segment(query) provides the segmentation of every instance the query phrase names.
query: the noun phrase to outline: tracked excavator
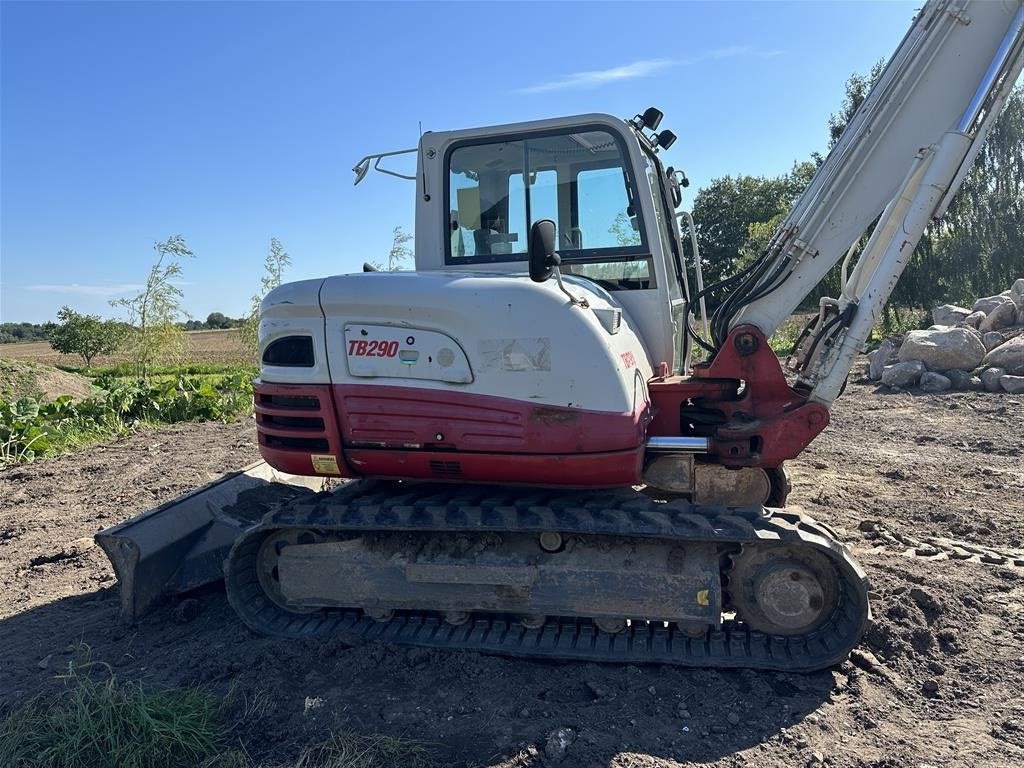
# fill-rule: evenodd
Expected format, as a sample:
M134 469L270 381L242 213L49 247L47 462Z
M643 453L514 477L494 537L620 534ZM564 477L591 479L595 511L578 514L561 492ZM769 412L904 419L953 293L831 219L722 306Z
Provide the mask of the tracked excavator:
M706 288L699 281L700 256L684 250L681 172L663 166L660 152L676 140L654 108L627 120L596 114L423 135L416 150L415 272L367 271L282 285L265 297L260 320L261 373L255 384L256 423L263 463L98 535L121 581L123 612L134 619L157 599L224 577L229 601L244 623L260 634L294 638L326 636L547 658L794 670L825 668L845 658L870 621L866 576L827 525L785 508L788 485L783 463L799 454L829 423L829 410L927 224L946 210L1024 64L1024 7L1019 0L932 0L925 5L865 101L763 254L736 275ZM832 268L841 264L842 295L824 299L783 367L767 339ZM365 157L355 168L358 184L371 167L397 176L383 153ZM701 326L696 309L711 293L721 300Z

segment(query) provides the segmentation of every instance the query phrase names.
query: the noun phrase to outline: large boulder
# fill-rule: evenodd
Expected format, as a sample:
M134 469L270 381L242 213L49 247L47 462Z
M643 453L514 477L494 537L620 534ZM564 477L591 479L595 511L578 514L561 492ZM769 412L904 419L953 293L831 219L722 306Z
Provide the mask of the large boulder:
M964 320L964 325L972 328L977 329L982 321L986 318L986 314L980 311L976 311L968 315Z
M1003 390L1010 394L1024 394L1024 376L1004 375L1000 379L1000 384Z
M1002 334L996 331L989 331L982 334L982 342L987 352L1001 345L1005 340Z
M932 372L923 373L919 382L919 386L922 391L931 392L936 392L945 391L951 389L952 383L950 379L938 373Z
M971 310L951 304L944 304L932 309L933 324L941 326L953 326L964 321L967 316L971 314Z
M978 331L983 334L1011 326L1015 324L1018 311L1016 304L1012 300L995 307L978 326Z
M869 377L872 381L880 381L884 368L898 362L898 346L890 339L885 339L877 349L869 355L869 369L868 373Z
M1024 375L1024 334L1015 337L988 352L983 359L983 364L990 367L1004 368L1007 375Z
M1013 303L1013 299L1008 295L1001 295L997 295L978 299L972 307L972 311L982 311L989 315L998 306L1007 303Z
M898 363L887 367L882 371L881 383L886 386L894 388L908 388L916 386L921 377L926 371L924 363L914 360Z
M915 331L909 332L899 351L899 358L902 363L915 360L923 362L929 370L938 371L951 369L972 370L977 367L985 356L986 351L979 334L971 328L961 327L935 330Z
M1010 289L1010 296L1018 308L1020 310L1024 310L1024 278L1018 278L1013 284Z
M984 370L981 374L981 379L986 391L993 393L1003 391L1000 382L1000 378L1005 375L1005 369L996 367L991 367Z
M956 369L941 372L943 376L950 380L952 389L963 391L986 391L982 381L978 376L974 376L968 372Z

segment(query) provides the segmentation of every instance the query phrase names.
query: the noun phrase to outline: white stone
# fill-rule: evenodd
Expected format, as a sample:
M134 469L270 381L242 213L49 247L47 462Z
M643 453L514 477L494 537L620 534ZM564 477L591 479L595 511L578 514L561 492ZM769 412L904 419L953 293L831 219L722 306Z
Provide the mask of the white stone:
M932 309L933 323L940 326L953 326L964 321L967 316L971 314L971 310L951 304L944 304Z
M916 385L926 369L924 363L917 360L899 363L887 367L882 371L881 381L883 385L895 388L908 388Z
M890 339L885 339L881 344L878 349L871 354L869 361L869 378L873 381L879 381L885 367L893 364L898 361L898 349L895 343Z
M1014 301L1008 296L997 295L979 299L974 303L972 311L982 311L989 315L997 306L1008 302L1012 303Z
M964 320L964 325L977 329L981 322L986 318L986 314L980 311L976 311L968 315Z
M551 762L559 762L564 759L570 745L574 742L576 735L573 729L563 727L550 732L546 740L545 749L545 755Z
M979 334L971 328L959 327L940 330L914 331L909 332L899 351L899 358L901 362L916 360L923 362L929 370L937 371L951 369L972 370L980 364L985 355L985 349Z
M1005 375L1005 369L997 367L986 368L981 374L981 377L985 390L993 393L1003 391L1000 382L1000 378Z
M1024 394L1024 376L1004 375L1000 377L1000 384L1003 390L1010 394Z
M925 372L921 377L919 384L920 389L927 392L937 392L949 390L952 386L951 380L945 376L934 372Z
M983 364L989 367L1005 368L1005 373L1012 375L1024 375L1024 334L1015 337L988 352L984 357Z
M986 351L990 351L1002 344L1005 340L1002 334L996 331L988 331L982 335L982 341Z
M950 380L952 389L957 390L984 391L984 386L980 378L967 372L956 369L941 372L943 376Z
M1024 278L1017 278L1011 287L1010 292L1010 297L1015 303L1019 310L1024 310Z
M996 306L979 325L977 330L982 334L1011 326L1015 324L1018 309L1012 301Z

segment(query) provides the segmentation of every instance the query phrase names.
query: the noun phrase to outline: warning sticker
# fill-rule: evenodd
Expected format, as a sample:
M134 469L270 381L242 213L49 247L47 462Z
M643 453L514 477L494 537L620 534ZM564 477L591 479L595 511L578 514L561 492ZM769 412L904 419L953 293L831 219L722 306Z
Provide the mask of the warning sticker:
M311 457L314 471L318 473L340 475L340 470L335 455L321 455L313 454Z

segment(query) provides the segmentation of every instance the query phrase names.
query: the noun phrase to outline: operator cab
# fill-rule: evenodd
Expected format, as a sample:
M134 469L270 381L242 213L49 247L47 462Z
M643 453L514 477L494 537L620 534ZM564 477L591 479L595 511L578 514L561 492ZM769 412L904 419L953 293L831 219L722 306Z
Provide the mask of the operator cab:
M683 323L687 299L680 241L673 210L679 201L677 177L665 171L656 153L660 136L669 145L674 138L669 132L643 134L658 125L649 112L630 121L597 114L467 130L424 134L419 145L417 170L416 271L444 271L525 273L531 225L546 218L555 222L562 275L582 278L611 293L627 314L645 344L654 370L664 361L675 374L685 366Z
M444 265L452 267L525 260L530 223L549 218L556 224L558 250L565 264L564 273L584 275L609 290L646 289L657 284L637 199L637 189L617 137L601 128L482 143L460 143L450 149L447 178L451 233Z

